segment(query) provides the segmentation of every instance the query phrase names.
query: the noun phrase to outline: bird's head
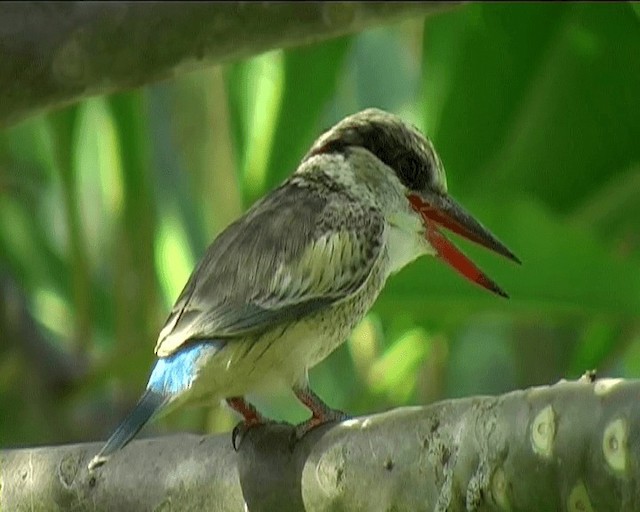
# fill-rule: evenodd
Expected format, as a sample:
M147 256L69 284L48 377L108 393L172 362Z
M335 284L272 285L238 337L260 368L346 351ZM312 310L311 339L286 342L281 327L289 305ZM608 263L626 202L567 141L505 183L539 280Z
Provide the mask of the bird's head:
M368 109L347 117L321 136L312 146L305 159L318 155L339 153L350 157L357 165L362 175L368 173L367 181L373 193L382 204L393 205L398 218L404 218L404 229L412 230L420 239L427 252L433 253L469 280L499 295L507 297L506 293L443 235L440 228L444 228L485 247L519 264L519 259L487 229L448 195L446 177L442 163L430 141L416 128L402 121L398 116L376 109ZM393 183L390 191L388 183Z

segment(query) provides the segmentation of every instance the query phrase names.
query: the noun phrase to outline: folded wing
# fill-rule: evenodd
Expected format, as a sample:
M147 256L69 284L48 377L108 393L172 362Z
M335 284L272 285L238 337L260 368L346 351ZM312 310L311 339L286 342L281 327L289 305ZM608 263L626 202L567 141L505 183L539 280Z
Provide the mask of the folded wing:
M350 296L364 284L381 254L384 224L382 216L377 210L365 207L339 190L327 190L323 192L290 181L265 198L229 227L214 241L191 276L170 314L156 344L156 354L160 357L168 356L190 341L202 339L232 339L249 334L262 332L278 324L294 321Z

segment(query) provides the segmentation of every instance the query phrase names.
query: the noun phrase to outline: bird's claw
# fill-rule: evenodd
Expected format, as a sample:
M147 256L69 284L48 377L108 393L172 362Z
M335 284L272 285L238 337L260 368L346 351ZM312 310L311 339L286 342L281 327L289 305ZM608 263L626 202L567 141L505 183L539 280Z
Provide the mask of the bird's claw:
M260 422L250 422L240 421L234 428L232 432L232 446L237 453L243 438L247 431L256 426L260 425Z
M278 422L273 420L267 419L261 416L259 420L246 421L242 421L237 424L232 431L232 446L237 453L244 437L248 431L256 427L273 424L277 424Z
M308 433L312 430L327 423L344 421L351 418L349 415L339 410L329 409L323 411L323 414L318 416L315 415L303 422L295 426L290 437L290 447L291 451L299 441Z

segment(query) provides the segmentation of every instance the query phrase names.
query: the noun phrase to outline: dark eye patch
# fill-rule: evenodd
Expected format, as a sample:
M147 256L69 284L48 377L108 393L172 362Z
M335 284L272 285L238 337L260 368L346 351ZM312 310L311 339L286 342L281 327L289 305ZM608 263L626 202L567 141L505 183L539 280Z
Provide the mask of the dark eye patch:
M416 155L410 152L399 156L392 167L395 169L399 179L408 189L417 191L426 189L429 179L430 173L430 169L425 169L425 163L429 161L419 160Z
M409 189L417 191L424 190L432 180L433 169L429 158L420 156L417 151L419 144L413 139L413 135L401 127L395 125L370 122L370 123L351 126L343 130L333 138L325 141L323 145L315 148L308 156L321 153L344 153L349 147L358 146L363 147L373 154L381 161L394 170L402 184Z

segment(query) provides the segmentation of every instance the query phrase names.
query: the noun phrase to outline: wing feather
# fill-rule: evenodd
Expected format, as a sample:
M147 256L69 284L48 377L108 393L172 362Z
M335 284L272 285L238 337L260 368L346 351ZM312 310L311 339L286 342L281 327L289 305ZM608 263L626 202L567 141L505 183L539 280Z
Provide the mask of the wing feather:
M277 324L290 322L326 307L351 295L365 282L381 252L383 218L377 210L364 207L344 191L334 189L321 192L308 185L289 181L251 209L242 217L223 231L211 245L194 271L173 308L158 340L155 353L160 357L169 355L193 339L231 339L252 333L259 333Z

